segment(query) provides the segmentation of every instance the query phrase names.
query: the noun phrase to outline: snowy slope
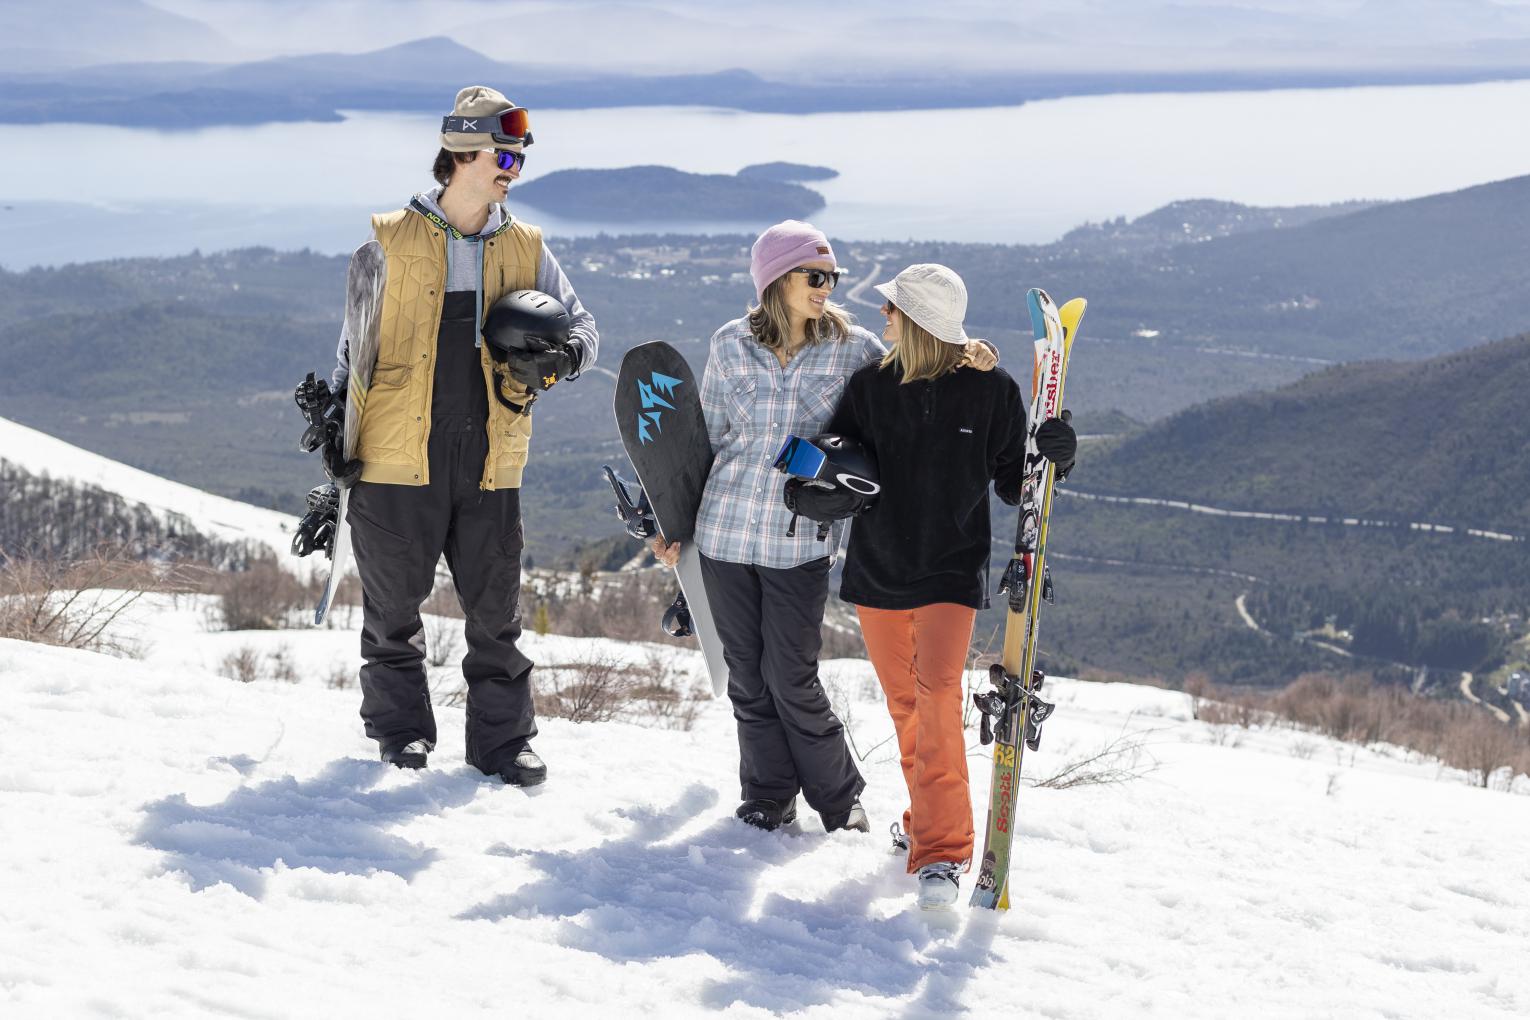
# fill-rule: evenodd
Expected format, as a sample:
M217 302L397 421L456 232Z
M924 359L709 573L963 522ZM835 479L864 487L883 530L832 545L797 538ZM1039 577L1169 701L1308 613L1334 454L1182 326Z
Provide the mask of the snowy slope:
M292 516L208 493L111 460L5 418L0 418L0 457L33 473L90 484L119 495L130 502L143 504L163 514L172 512L184 514L203 534L232 541L251 540L268 544L284 559L290 556L291 534L297 522Z
M1043 776L1124 732L1138 734L1158 768L1126 785L1023 790L1018 842L1025 883L1008 915L921 914L883 832L904 804L886 716L865 663L827 662L829 687L846 695L876 834L825 834L810 811L792 830L767 835L735 823L736 751L728 705L709 701L693 731L544 720L536 745L552 770L547 786L527 792L488 781L462 764L462 709L438 707L442 743L427 773L403 773L379 764L356 719L357 691L329 689L322 678L355 665L355 631L206 634L197 601L158 599L127 622L143 657L134 661L0 640L0 875L0 1017L795 1016L840 1020L930 1017L1505 1017L1530 1015L1530 854L1530 796L1477 790L1435 765L1283 731L1220 730L1189 719L1182 694L1132 686L1050 682L1060 706L1026 772ZM238 683L216 674L223 657L240 648L285 652L305 681ZM531 635L525 646L544 665L596 652L645 659L652 647ZM664 650L699 679L699 654ZM986 791L986 761L973 752L975 792Z

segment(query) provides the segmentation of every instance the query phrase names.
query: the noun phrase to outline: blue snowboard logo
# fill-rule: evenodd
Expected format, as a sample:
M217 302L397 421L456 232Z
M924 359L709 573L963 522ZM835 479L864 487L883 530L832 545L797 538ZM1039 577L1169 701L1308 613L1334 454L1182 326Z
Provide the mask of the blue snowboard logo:
M640 380L636 382L642 409L638 414L637 433L640 443L646 444L654 439L661 430L660 419L663 409L674 410L674 405L664 398L673 399L676 387L683 384L682 380L654 371L648 384Z

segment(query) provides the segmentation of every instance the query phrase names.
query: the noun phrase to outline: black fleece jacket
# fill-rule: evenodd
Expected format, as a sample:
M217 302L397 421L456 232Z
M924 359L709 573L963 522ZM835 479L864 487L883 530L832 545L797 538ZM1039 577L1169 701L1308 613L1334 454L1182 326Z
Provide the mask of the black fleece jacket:
M826 430L858 439L875 457L883 490L876 504L852 524L840 597L853 604L882 609L904 609L949 602L980 609L988 605L988 564L991 538L988 491L990 481L1004 503L1018 504L1024 474L1027 402L1015 381L1001 369L983 372L963 367L938 379L902 384L900 369L871 364L853 374L838 409Z

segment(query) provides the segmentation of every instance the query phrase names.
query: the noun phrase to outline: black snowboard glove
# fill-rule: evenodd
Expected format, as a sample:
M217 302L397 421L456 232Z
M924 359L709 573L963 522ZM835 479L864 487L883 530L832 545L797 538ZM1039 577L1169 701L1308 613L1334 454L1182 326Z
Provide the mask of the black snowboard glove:
M348 460L344 457L344 429L347 389L343 388L332 395L332 405L326 417L331 423L320 451L323 465L326 474L338 489L348 489L358 481L364 465L360 459L352 458Z
M347 489L355 485L359 479L364 466L362 461L357 458L346 459L343 454L343 436L338 435L326 442L321 449L321 456L325 473L338 489Z
M508 372L514 380L532 392L549 389L560 380L577 377L581 364L582 352L576 344L544 341L540 350L523 352L519 356L508 358Z
M1035 438L1038 450L1044 458L1057 466L1056 479L1061 482L1074 466L1077 449L1077 435L1070 423L1071 413L1064 409L1061 417L1048 419L1038 427Z
M870 504L865 496L841 486L823 484L800 478L790 478L785 484L783 494L784 503L792 513L820 523L830 523L852 517L869 508Z

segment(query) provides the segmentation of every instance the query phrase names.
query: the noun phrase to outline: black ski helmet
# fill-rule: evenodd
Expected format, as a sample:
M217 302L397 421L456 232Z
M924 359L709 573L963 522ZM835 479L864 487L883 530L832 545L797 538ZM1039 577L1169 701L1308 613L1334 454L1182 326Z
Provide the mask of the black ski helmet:
M859 442L837 434L821 433L811 440L812 444L825 454L825 463L817 480L830 482L867 500L874 499L881 491L877 468L872 458Z
M539 291L526 289L509 292L493 304L485 318L482 333L491 355L497 363L503 365L514 379L533 391L547 388L566 371L572 322L567 310L557 299ZM561 362L564 372L552 371Z
M809 440L790 438L777 459L776 467L794 476L789 478L783 491L783 502L794 515L806 517L819 523L819 539L826 538L829 523L855 516L871 508L881 490L877 469L873 459L857 441L832 433L822 433ZM792 452L792 442L806 444L822 454L821 462L812 465L817 458L801 456L802 451ZM795 534L795 517L787 533ZM801 470L811 464L812 471Z

